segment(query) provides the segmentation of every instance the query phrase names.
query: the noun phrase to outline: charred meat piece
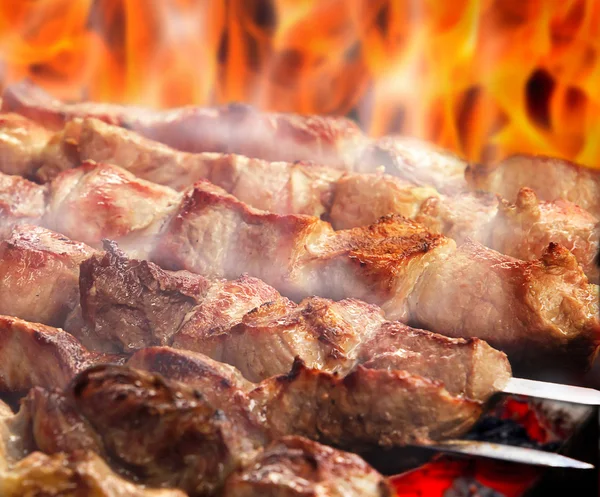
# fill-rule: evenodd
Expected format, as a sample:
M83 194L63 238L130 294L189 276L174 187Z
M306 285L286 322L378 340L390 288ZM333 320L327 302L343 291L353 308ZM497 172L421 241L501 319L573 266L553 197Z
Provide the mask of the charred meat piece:
M160 376L117 366L97 366L76 377L66 393L78 410L100 436L105 449L113 464L121 472L152 486L170 486L180 488L192 495L212 495L220 488L227 475L254 456L256 447L241 427L230 422L224 413L210 404L200 391L191 387L164 379Z
M133 130L148 138L164 143L174 148L190 152L211 152L234 153L270 160L311 160L344 168L351 168L353 164L353 150L365 139L358 126L348 119L335 117L303 116L292 114L260 112L247 105L231 104L215 108L187 107L164 111L154 111L115 105L90 103L66 104L52 97L28 81L6 87L3 95L2 112L16 112L52 129L60 129L68 119L76 117L92 117Z
M520 189L524 187L530 187L542 201L551 201L561 199L569 201L590 212L596 219L600 219L600 171L594 169L583 167L565 160L542 156L516 155L494 165L471 165L466 172L466 177L471 188L488 191L499 194L510 201L514 201Z
M224 495L228 497L303 497L309 495L317 495L321 497L349 497L354 495L364 497L391 497L394 493L381 476L356 455L348 453L344 453L299 437L283 437L269 445L251 465L232 474L226 481Z
M48 208L43 222L46 227L65 234L76 240L97 246L103 238L120 239L125 246L130 241L130 250L144 254L152 248L154 237L161 227L165 219L180 201L180 195L171 189L137 179L130 173L114 166L90 163L86 163L79 167L64 172L51 183L49 190Z
M176 332L182 347L187 348L187 330L193 330L193 334L208 334L228 330L240 321L246 313L263 303L281 298L278 292L258 279L244 276L232 281L218 279L212 280L185 271L173 272L165 271L150 262L129 259L112 243L106 242L106 252L93 257L81 264L80 290L82 297L82 313L85 326L80 333L74 332L87 345L96 350L120 351L129 352L146 346L171 344Z
M9 239L0 242L0 277L2 281L0 288L0 314L11 315L30 321L62 327L67 317L79 304L79 265L93 254L94 250L82 243L72 241L64 236L40 227L28 225L16 226Z
M0 171L5 174L31 177L42 163L42 153L52 136L52 132L41 125L18 114L7 113L0 115Z
M77 373L96 363L119 361L118 357L104 355L90 352L81 345L73 336L63 330L39 324L32 323L16 318L5 316L0 316L0 363L2 364L0 378L0 389L4 391L21 392L36 386L51 388L63 386Z
M431 263L425 270L409 299L411 322L427 329L443 330L446 335L459 337L476 336L507 352L513 365L526 368L534 349L538 368L555 365L559 357L563 365L591 364L597 354L600 337L600 324L598 320L598 287L589 283L574 256L568 250L552 243L541 259L529 262L512 259L487 249L473 242L468 242L446 258ZM439 290L453 288L450 292Z
M46 205L45 194L46 196L47 187L33 183L19 176L13 176L0 174L0 240L3 240L9 236L14 226L25 223L31 223L35 224L40 222L45 211Z

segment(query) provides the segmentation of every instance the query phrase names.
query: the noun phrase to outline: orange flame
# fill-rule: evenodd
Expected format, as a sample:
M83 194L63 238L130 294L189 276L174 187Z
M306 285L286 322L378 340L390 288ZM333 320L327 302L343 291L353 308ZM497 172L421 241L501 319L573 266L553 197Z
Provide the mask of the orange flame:
M593 0L455 0L451 2L404 0L113 0L0 0L0 85L28 77L61 98L120 102L159 107L244 101L264 109L305 113L355 115L369 134L403 133L431 140L476 161L495 160L516 152L546 153L600 168L600 2Z

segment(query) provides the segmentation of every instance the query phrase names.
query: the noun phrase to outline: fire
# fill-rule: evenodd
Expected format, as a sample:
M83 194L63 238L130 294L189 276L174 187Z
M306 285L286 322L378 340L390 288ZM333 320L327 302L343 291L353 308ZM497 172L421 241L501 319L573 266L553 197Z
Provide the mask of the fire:
M592 0L457 0L451 2L393 0L170 0L158 1L136 0L5 0L0 2L0 86L28 77L61 98L120 102L159 107L244 101L264 109L308 113L350 115L357 118L366 131L375 136L390 133L403 133L431 140L476 161L496 160L516 152L544 153L566 158L600 168L600 2Z

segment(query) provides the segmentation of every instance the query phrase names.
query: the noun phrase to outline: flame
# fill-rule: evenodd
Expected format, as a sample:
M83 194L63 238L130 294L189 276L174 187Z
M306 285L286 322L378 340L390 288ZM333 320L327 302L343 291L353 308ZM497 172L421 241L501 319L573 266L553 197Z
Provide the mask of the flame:
M600 2L593 0L455 0L451 2L404 0L158 0L0 0L0 86L28 77L61 98L119 102L158 107L243 101L267 110L355 116L367 132L375 136L399 132L433 141L475 161L493 161L517 152L550 154L600 168L600 47Z

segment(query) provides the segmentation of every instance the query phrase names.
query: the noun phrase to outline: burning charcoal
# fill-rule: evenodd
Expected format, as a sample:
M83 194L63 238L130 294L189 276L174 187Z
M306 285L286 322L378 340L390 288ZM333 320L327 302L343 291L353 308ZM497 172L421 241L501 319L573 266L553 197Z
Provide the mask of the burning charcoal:
M443 494L443 497L505 497L505 495L483 485L471 478L457 478L452 487Z

